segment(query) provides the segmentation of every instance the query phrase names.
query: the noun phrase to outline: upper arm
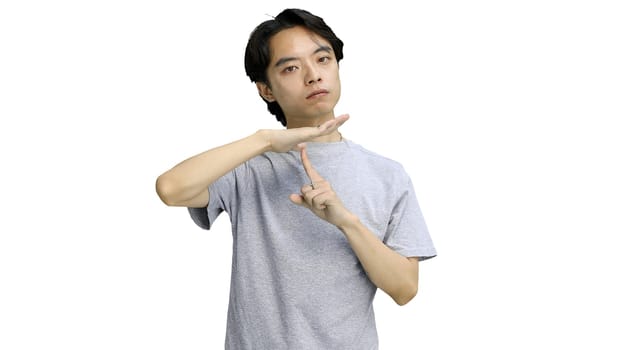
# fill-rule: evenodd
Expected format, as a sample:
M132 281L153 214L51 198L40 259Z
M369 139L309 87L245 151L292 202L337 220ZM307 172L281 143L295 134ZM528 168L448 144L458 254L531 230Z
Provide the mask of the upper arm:
M410 266L412 270L412 275L414 279L415 285L418 289L418 285L419 265L419 258L417 257L409 257L407 258L410 264Z
M174 206L180 206L194 208L201 208L206 207L209 203L209 188L207 188L201 192L196 196L190 199L184 201Z

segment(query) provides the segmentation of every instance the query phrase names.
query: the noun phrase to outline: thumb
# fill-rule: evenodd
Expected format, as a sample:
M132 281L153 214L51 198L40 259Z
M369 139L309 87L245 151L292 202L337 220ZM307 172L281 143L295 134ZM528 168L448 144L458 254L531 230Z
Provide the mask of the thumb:
M301 195L297 194L291 194L289 197L290 201L298 205L307 207L306 206L306 204Z

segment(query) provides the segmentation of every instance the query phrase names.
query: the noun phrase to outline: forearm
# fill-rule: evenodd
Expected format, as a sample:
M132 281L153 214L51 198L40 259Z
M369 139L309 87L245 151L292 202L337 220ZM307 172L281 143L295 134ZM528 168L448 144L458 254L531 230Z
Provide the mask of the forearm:
M339 227L345 235L371 281L379 288L388 294L400 305L404 305L416 295L418 288L418 262L416 258L407 258L394 251L388 247L355 217L354 217L346 224Z
M175 206L201 206L206 205L209 198L207 189L210 184L244 162L270 149L270 143L264 131L258 131L250 136L228 144L203 152L183 161L159 176L156 182L156 191L165 204ZM203 193L207 194L198 200L192 200Z

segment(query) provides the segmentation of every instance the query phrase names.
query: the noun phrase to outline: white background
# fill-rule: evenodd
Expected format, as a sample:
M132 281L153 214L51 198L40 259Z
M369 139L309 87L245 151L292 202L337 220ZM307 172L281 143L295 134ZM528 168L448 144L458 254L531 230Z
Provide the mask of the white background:
M232 239L227 216L221 216L212 232L196 228L183 208L169 208L160 202L154 190L155 177L185 158L252 133L259 128L279 128L243 71L243 55L247 37L255 26L286 7L302 7L324 18L346 44L341 68L344 95L336 110L352 117L341 129L344 136L401 162L411 175L439 256L421 264L420 294L406 307L395 306L380 290L375 303L381 349L559 349L566 348L619 349L621 317L620 254L621 212L622 14L611 1L445 1L400 3L396 1L365 3L275 1L271 2L143 1L13 1L0 4L0 206L0 349L221 349L224 340Z

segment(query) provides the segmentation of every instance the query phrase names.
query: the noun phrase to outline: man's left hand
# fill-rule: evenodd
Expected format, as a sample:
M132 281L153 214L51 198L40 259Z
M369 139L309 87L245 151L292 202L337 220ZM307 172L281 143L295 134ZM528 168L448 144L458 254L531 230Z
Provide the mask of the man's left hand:
M354 219L352 213L347 210L332 188L329 182L324 179L312 166L307 154L305 146L301 144L300 148L302 164L312 184L307 184L301 187L301 194L291 194L289 198L294 203L306 207L319 217L341 229Z

